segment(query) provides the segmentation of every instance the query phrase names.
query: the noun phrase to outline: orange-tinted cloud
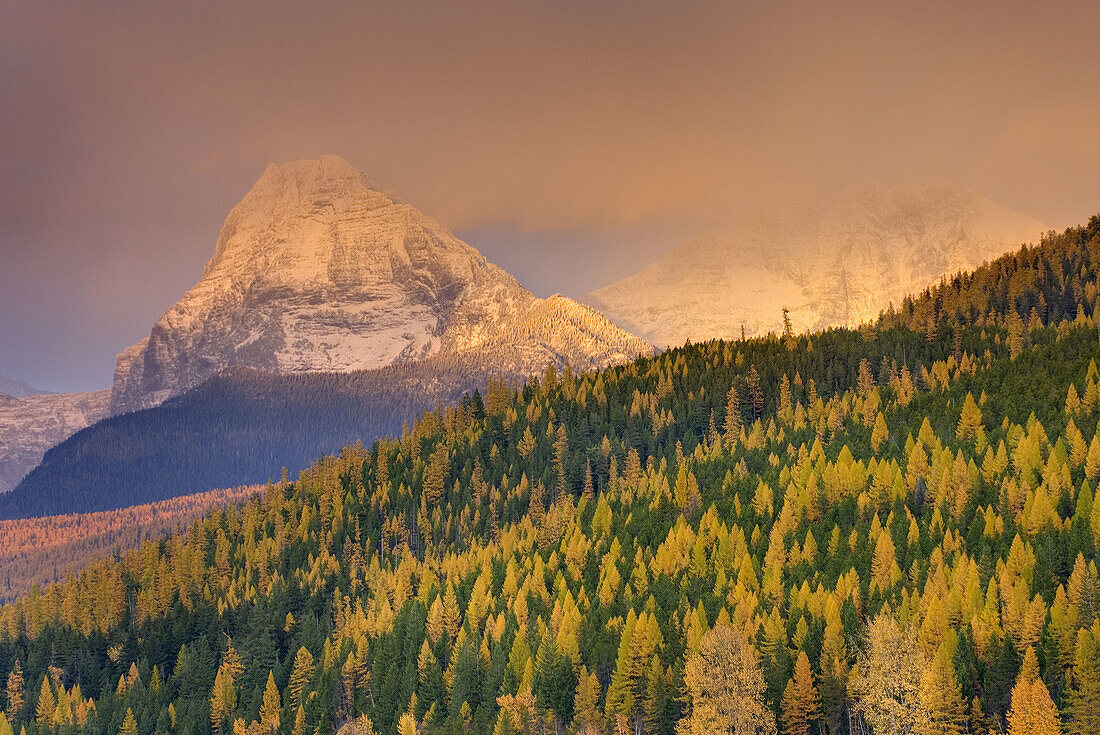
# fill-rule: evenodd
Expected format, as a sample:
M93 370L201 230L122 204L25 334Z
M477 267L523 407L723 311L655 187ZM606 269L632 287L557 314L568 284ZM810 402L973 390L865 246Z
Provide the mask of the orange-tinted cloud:
M213 245L222 217L268 162L337 152L454 229L516 232L512 262L533 264L555 255L554 232L570 245L560 252L599 251L599 270L553 290L576 291L626 275L630 233L656 231L684 237L747 206L809 188L875 181L890 184L950 180L1057 226L1074 223L1100 208L1095 124L1100 85L1095 29L1100 26L1100 4L1093 2L737 2L411 1L314 4L296 2L8 3L0 28L0 247L10 268L0 270L0 311L30 294L26 282L43 281L128 324L109 349L121 347L193 281ZM57 304L25 309L29 324L57 320ZM143 284L127 289L133 263L142 263ZM0 324L0 348L22 328Z

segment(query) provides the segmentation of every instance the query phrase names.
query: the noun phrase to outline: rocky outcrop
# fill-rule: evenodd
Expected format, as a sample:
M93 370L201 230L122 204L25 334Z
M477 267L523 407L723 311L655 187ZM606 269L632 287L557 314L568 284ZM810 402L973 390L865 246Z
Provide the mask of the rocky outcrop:
M719 337L751 336L782 330L782 309L788 307L794 328L799 331L836 326L854 326L873 319L885 308L953 273L973 268L1027 242L1036 242L1046 228L1038 221L953 186L937 185L918 188L866 189L842 196L830 196L747 220L722 237L700 237L673 250L637 274L592 293L586 300L604 312L618 325L663 347Z
M69 394L43 394L26 397L17 397L0 394L0 492L7 492L14 488L26 474L38 465L46 451L75 433L106 416L110 399L110 390Z

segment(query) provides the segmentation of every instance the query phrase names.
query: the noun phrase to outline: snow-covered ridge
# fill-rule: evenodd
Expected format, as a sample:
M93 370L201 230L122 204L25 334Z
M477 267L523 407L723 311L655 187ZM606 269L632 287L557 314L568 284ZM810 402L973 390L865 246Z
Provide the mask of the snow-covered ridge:
M883 309L957 271L968 270L1038 238L1047 229L1042 223L977 195L947 184L894 189L866 188L844 194L833 194L747 219L720 237L701 237L677 247L635 275L593 292L586 300L607 314L616 324L662 346L722 337L779 332L782 327L782 308L788 308L795 329L801 331L836 326L854 326L875 318Z
M539 330L520 326L543 302L522 287L514 278L418 210L381 192L367 176L336 156L270 166L227 217L214 252L198 283L158 320L147 339L123 352L117 360L112 400L113 413L153 405L194 386L227 367L245 366L280 372L337 372L370 369L473 349L508 338L524 340L520 354L541 340L538 355L567 353L576 363L631 357L649 346L626 334L590 310L580 311L581 330L565 328L558 320L544 321Z

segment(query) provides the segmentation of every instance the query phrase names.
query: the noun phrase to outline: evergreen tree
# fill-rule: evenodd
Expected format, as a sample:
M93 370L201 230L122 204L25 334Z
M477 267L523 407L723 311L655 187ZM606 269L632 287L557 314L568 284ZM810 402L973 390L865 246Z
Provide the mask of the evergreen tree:
M6 681L6 706L4 710L10 721L16 721L23 707L25 694L25 685L23 673L20 661L16 658Z
M821 703L819 693L814 681L808 657L804 651L800 651L796 661L793 677L789 679L783 694L781 721L785 735L809 735L811 724L821 718Z
M1080 629L1077 633L1077 637L1071 687L1068 693L1068 702L1067 711L1070 718L1065 730L1072 735L1100 735L1100 649L1095 638L1088 630Z

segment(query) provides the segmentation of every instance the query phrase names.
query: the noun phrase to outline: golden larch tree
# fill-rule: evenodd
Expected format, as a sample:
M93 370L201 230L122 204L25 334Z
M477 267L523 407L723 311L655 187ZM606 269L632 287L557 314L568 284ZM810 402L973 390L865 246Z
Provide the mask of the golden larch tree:
M811 723L821 719L821 702L818 690L815 684L809 660L805 652L800 650L795 666L794 676L789 679L783 694L781 704L781 721L785 735L809 735Z

